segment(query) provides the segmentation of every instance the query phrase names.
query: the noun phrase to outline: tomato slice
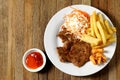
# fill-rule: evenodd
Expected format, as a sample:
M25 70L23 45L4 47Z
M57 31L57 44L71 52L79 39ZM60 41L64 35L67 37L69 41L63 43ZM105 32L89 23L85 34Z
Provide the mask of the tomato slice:
M71 12L73 13L76 13L84 15L90 22L90 17L88 13L81 10L75 9Z

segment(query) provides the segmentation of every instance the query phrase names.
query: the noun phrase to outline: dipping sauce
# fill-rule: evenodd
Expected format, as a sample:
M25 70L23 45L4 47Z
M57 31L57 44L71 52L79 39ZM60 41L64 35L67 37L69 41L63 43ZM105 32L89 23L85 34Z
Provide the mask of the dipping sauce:
M38 52L33 52L31 53L27 56L25 61L27 66L32 69L35 69L41 66L42 66L43 62L43 58L41 54Z

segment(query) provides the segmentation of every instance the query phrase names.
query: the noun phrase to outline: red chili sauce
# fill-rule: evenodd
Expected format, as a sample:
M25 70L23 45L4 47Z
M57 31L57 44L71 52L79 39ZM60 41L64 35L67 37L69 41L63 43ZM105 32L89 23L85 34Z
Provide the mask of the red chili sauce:
M27 66L32 69L35 69L39 67L43 64L43 59L42 55L38 52L34 52L30 53L26 58L26 62L25 60Z

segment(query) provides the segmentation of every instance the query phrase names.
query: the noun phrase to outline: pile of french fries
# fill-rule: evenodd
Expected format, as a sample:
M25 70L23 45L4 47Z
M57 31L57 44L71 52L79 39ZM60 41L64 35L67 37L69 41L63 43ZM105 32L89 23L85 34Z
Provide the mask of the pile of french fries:
M108 21L108 20L103 18L102 14L98 13L95 12L97 11L93 11L92 15L90 17L90 27L87 31L87 34L83 34L81 38L81 40L82 40L91 44L93 50L92 51L92 55L90 57L90 62L91 60L93 64L100 64L102 62L106 62L106 58L107 59L104 55L103 53L104 53L104 47L107 46L112 43L116 41L115 32L116 32L116 28L110 25ZM100 52L99 50L102 49L103 51Z

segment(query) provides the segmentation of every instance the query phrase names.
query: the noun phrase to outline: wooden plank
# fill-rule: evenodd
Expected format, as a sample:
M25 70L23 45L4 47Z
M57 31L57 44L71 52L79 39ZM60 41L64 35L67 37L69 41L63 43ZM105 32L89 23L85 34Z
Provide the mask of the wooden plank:
M107 14L108 2L110 1L104 0L100 0L99 3L99 9L105 13L106 14Z
M12 18L13 16L12 21L13 21L11 25L14 30L13 32L14 36L14 42L15 40L13 47L14 45L14 50L12 54L13 58L12 56L13 59L12 60L13 67L14 73L13 71L14 76L14 80L23 80L23 65L21 63L22 57L23 55L24 45L23 41L24 43L24 1L18 0L13 0L13 12L12 16L13 14Z
M37 32L40 34L35 37L37 38L37 36L40 38L37 40L41 40L37 42L39 42L39 43L38 47L42 50L44 50L43 45L44 45L43 42L44 37L43 39L44 35L45 28L48 22L48 12L49 6L47 4L49 3L47 1L49 0L40 0L40 4L39 15L40 13L39 20L39 27L37 27L38 31L39 31L41 32ZM39 76L38 79L41 80L47 80L48 78L47 74L48 76L48 72L45 72L43 69L43 72L39 72ZM34 30L36 30L35 28Z
M24 47L24 52L29 49L32 48L33 48L33 44L34 40L35 40L33 36L34 36L34 31L33 31L35 27L33 25L34 23L37 27L38 24L35 24L33 20L34 14L35 13L34 6L37 6L41 3L39 2L36 3L35 1L37 0L25 0L24 3L24 8L23 8L25 12L24 19L25 21L24 26L25 24L24 31L24 43L25 49ZM24 69L23 73L24 71L23 77L24 79L29 80L34 80L38 79L38 73L32 73L28 71L25 69ZM39 19L39 14L38 17ZM36 19L37 21L37 18Z
M82 4L82 0L72 0L72 3L73 5L78 4Z
M71 76L71 80L82 80L81 77Z
M14 29L12 29L12 16L13 10L12 12L13 7L13 3L12 0L9 0L8 3L9 4L8 7L9 11L8 9L9 13L8 11L8 25L9 23L8 28L8 60L7 73L7 77L6 75L7 80L14 80L14 66L13 68L14 64L13 65L14 60L13 62L14 59L14 57L13 59L14 55L12 55L14 50L14 45L13 47L15 40L14 39L16 38L12 37L15 35L13 35Z
M47 5L49 6L48 13L48 22L57 11L57 0L48 0L47 2L49 3Z
M3 55L4 51L3 48L4 50L4 43L3 45L4 41L4 36L2 32L3 32L3 24L2 15L3 17L2 13L3 9L2 10L3 5L2 4L2 0L0 0L0 27L1 25L0 34L0 49L1 47L0 54L0 64L1 62L0 67L1 65L0 70L2 70L2 72L0 74L0 79L1 79L5 78L2 76L4 75L3 70L3 59L4 53Z
M108 80L108 69L109 71L108 66L107 66L99 72L100 76L99 75L100 80L103 79L104 80Z
M100 73L98 73L100 72L96 73L92 75L90 75L90 79L93 80L100 80L99 76L100 78Z
M116 64L117 58L116 60L117 55L115 51L115 54L109 64L109 68L108 66L109 70L108 76L109 80L114 80L112 79L117 80L116 75ZM112 21L115 26L116 26L115 21L115 8L114 10L116 2L112 0L110 1L108 1L108 6L107 4L108 10L107 14L108 16ZM110 5L110 6L109 7L109 5ZM118 50L118 47L117 48Z
M57 11L58 11L63 8L70 6L72 4L71 0L57 0Z
M24 12L25 10L24 14L24 18L25 22L24 25L25 25L24 30L25 30L24 35L25 41L24 39L25 50L27 50L31 48L32 47L33 39L33 26L31 25L35 24L33 22L33 13L34 9L33 11L34 2L33 4L34 0L25 0L24 3Z
M99 7L99 0L92 0L91 2L91 6L93 6L97 8Z
M41 4L41 0L33 0L32 13L33 13L31 17L32 19L32 25L31 23L32 27L32 33L33 31L32 36L32 44L33 42L32 47L34 47L39 48L43 50L43 44L40 43L43 43L42 40L43 42L42 37L43 39L43 35L40 35L44 33L43 32L41 28L42 28L40 25L40 20L41 16L40 18L41 14L40 8ZM43 28L44 28L44 27L43 26Z
M91 5L91 0L82 0L82 4L89 5Z
M6 12L3 13L7 19L8 16L8 20L6 21L2 19L1 21L4 21L6 26L8 29L5 29L9 31L5 33L9 34L5 36L4 34L4 37L7 37L8 45L7 42L2 42L5 44L7 44L7 48L9 48L3 51L7 51L7 57L6 55L7 61L4 61L4 64L7 63L7 65L2 65L4 68L6 73L4 73L5 76L5 78L0 80L14 80L15 77L14 74L15 76L14 71L14 63L15 65L14 60L15 56L11 54L15 53L14 52L14 47L15 49L14 44L15 40L14 39L14 34L13 36L14 29L12 29L11 23L12 17L11 13L12 15L12 8L11 3L12 5L11 1L4 1L1 3L6 4L6 5L3 5L1 6L5 8L2 10ZM5 58L5 54L3 57ZM3 75L2 77L0 77L1 78L4 77ZM7 5L8 7L5 6Z
M64 76L63 78L64 75L63 72L62 72L56 68L55 69L55 80L64 80Z
M0 71L1 69L0 78L1 80L5 80L6 78L5 74L7 74L6 70L8 65L8 59L7 61L8 57L7 59L8 55L7 57L8 54L8 50L7 52L8 46L7 48L8 40L8 36L7 38L8 34L8 26L7 28L8 24L7 21L8 23L8 5L7 7L8 3L7 5L8 0L4 1L5 0L0 0Z
M47 65L48 67L47 66L48 76L48 80L55 80L55 76L56 78L55 73L55 69L54 65L51 65L53 64L49 61Z
M45 22L43 26L41 24L41 29L43 27L44 29L42 33L40 34L43 35L46 27L49 21L56 12L57 10L57 1L55 0L48 0L46 1L47 7L50 7L48 9L43 12L48 13L47 14L46 24ZM45 68L46 70L47 73L48 71L47 80L55 80L55 67L48 59L47 57L47 63ZM41 18L41 23L43 23L42 20ZM45 13L43 13L43 14L44 14ZM42 15L41 14L41 16L42 16ZM44 17L43 16L43 18L44 18Z

